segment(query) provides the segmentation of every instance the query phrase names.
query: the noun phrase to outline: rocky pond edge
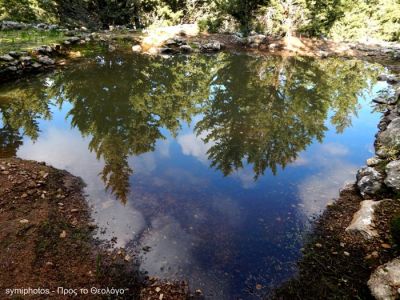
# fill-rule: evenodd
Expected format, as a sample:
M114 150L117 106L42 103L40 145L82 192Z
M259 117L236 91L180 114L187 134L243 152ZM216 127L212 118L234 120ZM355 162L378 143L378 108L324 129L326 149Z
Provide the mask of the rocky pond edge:
M214 53L226 49L270 54L275 55L294 55L318 57L323 59L330 57L357 58L371 60L400 61L400 44L387 42L366 44L345 42L337 42L321 39L299 38L293 37L289 38L274 38L253 32L250 36L244 37L239 33L213 34L202 33L196 24L186 24L149 29L139 32L124 26L110 26L111 29L91 32L86 28L67 29L51 24L28 24L10 21L1 21L0 30L20 30L31 28L44 31L55 30L63 33L66 37L63 41L49 45L42 45L28 51L13 51L6 53L0 53L0 83L17 79L33 73L40 73L66 63L66 59L75 56L70 54L75 46L84 45L91 42L106 42L111 52L118 47L118 40L130 43L132 52L153 55L161 55L188 54L197 52L208 53ZM400 66L392 65L387 67L400 72Z
M317 221L312 235L303 250L304 256L299 263L299 275L278 289L274 297L278 299L290 299L301 296L301 299L314 299L318 297L349 299L363 295L367 298L373 296L377 299L396 299L400 293L400 263L398 247L391 231L393 220L400 215L399 195L400 191L400 78L394 75L381 75L379 79L392 84L393 94L378 97L373 100L384 112L378 127L375 144L376 155L367 161L367 166L358 171L356 183L345 187L340 193L339 199L329 207ZM64 258L56 256L64 253L65 257L79 258L74 262L81 267L85 266L89 269L99 265L98 257L104 257L104 272L114 272L112 276L104 274L101 280L90 270L80 278L82 284L92 283L98 286L115 282L117 287L123 283L132 290L128 297L141 295L150 298L171 295L169 299L186 299L190 294L186 283L161 282L153 278L128 283L120 277L137 280L141 277L137 268L131 268L136 264L128 263L131 258L123 248L111 251L93 238L93 228L82 191L82 182L66 172L57 170L39 163L14 159L1 159L0 164L0 186L2 218L6 218L8 208L12 213L2 223L14 222L9 232L0 232L4 257L0 257L1 266L10 267L9 275L20 271L20 279L25 272L9 257L22 249L31 249L20 238L31 232L45 234L46 238L61 240L61 244L55 241L56 249L55 263L36 256L31 264L46 269L45 274L52 276L48 282L57 283L57 273L62 271ZM265 36L259 35L244 38L232 35L201 36L189 33L180 26L167 34L159 41L154 41L154 35L150 32L146 38L127 39L134 42L132 51L156 55L169 55L179 53L204 52L215 52L238 45L245 48L272 51L281 47L273 44ZM70 31L70 37L60 44L41 46L30 52L10 52L0 57L0 81L14 80L27 74L44 71L60 65L59 57L65 57L74 45L81 45L95 40L108 42L111 51L113 38L108 33L104 34ZM38 211L38 216L43 213L48 218L45 228L53 219L56 225L61 219L64 225L56 229L43 228L43 224L32 224L30 219L17 217L20 211ZM390 54L393 59L400 53L400 48L395 46L389 51L360 48L367 57ZM66 182L74 183L64 190L73 201L67 201L68 207L51 197L61 198ZM53 176L61 180L58 184L52 183L49 190L41 189ZM24 187L24 183L37 180L38 189L32 192L30 187ZM7 187L6 181L13 183L14 171L19 185L12 188ZM75 229L84 231L83 240L75 240ZM316 289L309 284L322 278L326 281ZM4 243L11 236L23 244ZM37 239L29 242L33 252L37 251ZM7 283L7 275L3 275L0 283ZM47 201L43 212L40 207L42 201ZM90 257L87 262L79 261L80 257ZM75 248L79 250L72 257L70 251ZM33 172L33 178L27 177L31 170L39 170ZM318 52L322 58L332 55ZM80 282L70 278L72 284ZM50 271L56 265L56 272ZM21 257L30 257L24 253ZM80 208L72 208L73 204ZM72 233L63 228L69 228Z
M375 156L366 161L366 166L358 170L355 183L346 185L340 192L339 198L332 204L328 206L322 215L315 222L313 230L307 240L303 249L303 256L298 263L299 269L298 275L276 290L272 298L277 299L370 299L387 300L398 299L400 295L400 77L395 75L380 75L378 80L387 82L392 90L372 100L376 105L376 109L383 112L375 139Z

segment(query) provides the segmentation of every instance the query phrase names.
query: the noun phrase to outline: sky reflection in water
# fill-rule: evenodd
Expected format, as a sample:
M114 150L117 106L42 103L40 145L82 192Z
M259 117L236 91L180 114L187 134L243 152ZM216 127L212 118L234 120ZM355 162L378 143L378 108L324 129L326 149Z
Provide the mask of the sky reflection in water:
M107 230L105 238L118 237L117 246L141 247L148 246L150 251L141 251L143 269L156 276L189 279L193 288L200 288L213 299L255 298L266 293L294 273L308 219L323 210L327 203L338 195L338 190L347 181L353 181L356 169L371 155L373 138L378 120L369 103L372 96L385 86L374 81L380 68L362 62L333 59L319 61L303 58L256 57L223 53L213 56L181 56L170 58L155 58L114 53L105 53L83 63L44 77L0 88L0 104L3 128L0 133L1 156L16 155L23 158L43 161L82 177L86 183L89 202L94 208L96 221ZM255 289L257 283L264 287L260 290Z

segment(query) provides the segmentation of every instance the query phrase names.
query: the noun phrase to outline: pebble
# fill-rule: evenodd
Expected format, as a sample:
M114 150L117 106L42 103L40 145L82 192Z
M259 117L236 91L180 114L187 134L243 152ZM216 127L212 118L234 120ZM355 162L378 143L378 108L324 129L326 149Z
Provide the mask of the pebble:
M386 243L382 243L384 244L381 244L382 248L386 249L390 249L391 247L392 246Z
M316 243L315 246L319 248L323 247L322 246L322 244L318 243Z
M156 287L155 291L158 293L162 290L161 289L160 287Z
M350 256L350 253L346 251L345 251L342 253L346 256Z
M29 223L29 220L25 219L23 219L19 221L22 225L23 224Z
M67 234L65 230L63 230L60 234L60 238L66 238Z

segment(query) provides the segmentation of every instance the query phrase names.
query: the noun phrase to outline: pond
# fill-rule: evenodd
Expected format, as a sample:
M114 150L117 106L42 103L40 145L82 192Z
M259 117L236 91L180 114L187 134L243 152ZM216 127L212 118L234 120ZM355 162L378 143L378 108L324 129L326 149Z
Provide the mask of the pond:
M208 299L256 299L263 296L296 273L296 266L311 218L317 215L336 197L343 184L355 181L355 171L373 154L373 142L379 117L371 105L371 100L385 85L375 80L383 67L355 60L298 58L224 53L205 55L155 57L104 51L62 70L43 76L0 87L0 157L14 156L45 162L82 178L86 184L87 199L94 211L93 216L100 227L100 236L110 240L116 236L116 246L125 246L140 255L141 269L161 278L188 280L192 289L201 289Z

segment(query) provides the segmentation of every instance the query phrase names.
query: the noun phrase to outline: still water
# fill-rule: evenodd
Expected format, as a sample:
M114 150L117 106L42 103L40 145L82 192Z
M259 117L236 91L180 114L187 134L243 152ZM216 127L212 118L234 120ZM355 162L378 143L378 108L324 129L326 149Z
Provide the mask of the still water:
M0 155L43 161L81 177L85 181L87 197L94 210L93 216L101 228L103 239L117 238L117 246L124 246L137 252L141 260L141 268L153 276L171 279L187 279L193 289L201 289L209 299L255 299L265 295L296 272L295 264L301 254L300 250L312 216L318 215L338 194L338 189L348 181L354 181L356 171L373 152L373 140L379 115L373 112L370 101L385 85L375 80L382 67L354 60L267 57L222 53L210 56L198 55L155 58L130 54L104 52L51 74L0 87Z

